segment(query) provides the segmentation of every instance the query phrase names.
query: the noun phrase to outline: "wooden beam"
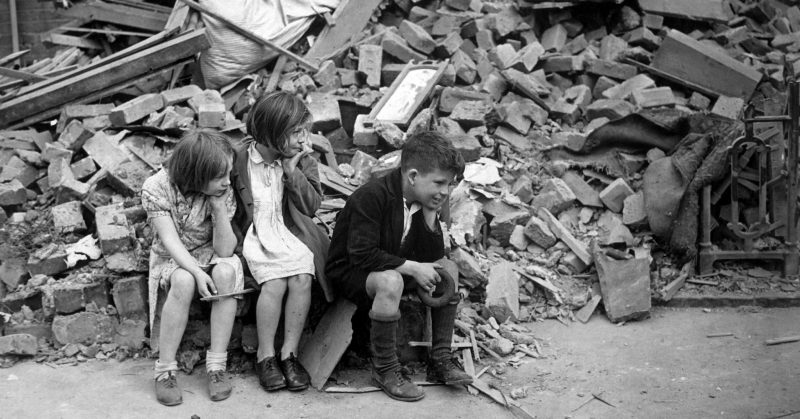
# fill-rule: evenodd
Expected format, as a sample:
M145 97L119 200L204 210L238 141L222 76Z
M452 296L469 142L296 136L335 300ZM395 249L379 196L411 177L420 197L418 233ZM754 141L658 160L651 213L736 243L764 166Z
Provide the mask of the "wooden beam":
M22 93L28 93L68 79L79 74L95 69L134 54L161 43L172 36L179 30L177 28L169 31L164 31L150 37L142 41L95 62L85 66L74 72L66 73L52 79L42 82L27 86L23 89Z
M10 62L14 61L23 56L29 52L30 52L30 49L25 49L27 50L18 51L8 55L1 58L0 59L0 66L4 65Z
M10 20L12 43L12 52L19 52L19 34L16 3L16 0L9 0L9 8Z
M190 9L186 4L176 1L165 25L164 30L181 29L184 25L189 15Z
M51 33L41 38L42 42L56 45L69 46L87 49L100 50L104 47L98 42L89 39L58 33Z
M84 3L78 4L61 12L64 15L77 18L82 17L89 17L95 21L105 22L157 32L163 30L169 16L165 13L152 11L123 5L98 2Z
M231 30L266 47L286 56L296 62L302 67L315 73L319 70L318 66L286 49L275 44L263 37L239 26L228 19L191 0L180 0L191 8L209 16L226 24Z
M60 27L62 32L96 33L125 36L131 36L148 37L154 34L152 33L140 32L117 30L90 28L71 27L67 26Z
M33 114L36 114L127 80L193 56L210 45L203 29L189 32L155 46L89 71L84 71L66 80L50 85L39 90L21 95L10 101L0 104L0 127L4 126Z
M316 40L304 57L314 61L321 62L322 58L327 56L349 42L353 36L362 31L368 22L373 12L381 2L380 0L342 0L332 16L336 22L336 26L327 26L323 28Z
M11 68L0 67L0 75L16 79L28 81L30 82L33 81L45 80L47 77L40 76L33 73L28 72L24 71L9 69Z
M686 19L726 23L734 16L727 1L721 0L639 0L639 5L643 11L648 13Z
M149 79L155 77L171 72L178 66L184 65L195 60L192 58L188 58L183 61L176 63L165 68L144 74L132 79L113 85L84 97L78 98L66 103L27 117L11 126L7 129L20 129L45 120L57 118L61 112L64 106L79 104L86 104L95 102L101 99L112 95L132 86L137 86Z
M57 76L70 71L74 70L79 67L76 65L72 65L61 68L57 68L46 72L39 75L49 78ZM0 85L0 91L2 91L25 85L28 81L20 80L15 80L1 84ZM1 96L0 99L4 99Z

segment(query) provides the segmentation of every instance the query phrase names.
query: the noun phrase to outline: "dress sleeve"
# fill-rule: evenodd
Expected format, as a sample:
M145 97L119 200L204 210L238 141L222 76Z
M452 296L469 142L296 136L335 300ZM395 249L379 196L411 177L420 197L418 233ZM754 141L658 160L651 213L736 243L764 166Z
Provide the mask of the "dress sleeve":
M157 217L170 215L170 211L173 206L170 197L170 193L168 185L161 181L164 177L157 174L149 178L144 182L142 190L142 205L148 216L148 220Z
M226 190L226 200L225 202L229 220L232 220L235 214L237 209L237 205L236 200L234 194L232 185Z

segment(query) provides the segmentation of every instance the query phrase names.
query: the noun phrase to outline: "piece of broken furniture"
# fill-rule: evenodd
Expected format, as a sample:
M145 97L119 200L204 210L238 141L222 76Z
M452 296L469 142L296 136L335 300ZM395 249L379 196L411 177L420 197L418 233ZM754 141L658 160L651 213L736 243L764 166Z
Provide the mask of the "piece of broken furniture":
M702 235L698 262L700 274L706 274L712 271L714 262L721 260L774 260L782 262L784 275L797 275L800 258L797 243L798 137L798 118L800 114L800 91L797 80L788 84L787 115L752 117L750 107L745 118L745 135L736 139L730 147L729 158L730 173L721 183L704 186L701 201L701 223ZM727 238L725 249L721 249L712 243L712 231L718 227ZM718 224L712 216L712 206L717 206L719 218L728 222ZM727 193L730 202L723 201Z

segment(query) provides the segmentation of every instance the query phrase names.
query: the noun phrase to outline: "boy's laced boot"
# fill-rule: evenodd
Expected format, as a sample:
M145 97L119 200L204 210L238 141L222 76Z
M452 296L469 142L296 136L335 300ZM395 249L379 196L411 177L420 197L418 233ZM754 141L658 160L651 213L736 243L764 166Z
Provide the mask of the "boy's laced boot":
M377 314L370 310L371 326L370 335L372 359L372 377L376 384L391 398L402 401L416 401L424 398L424 392L403 373L396 353L396 335L400 313L388 316Z
M155 391L158 402L166 406L174 406L182 403L182 392L177 382L176 371L170 370L158 374L155 379Z
M206 366L207 374L209 379L208 384L209 394L211 401L219 401L227 399L231 395L232 387L226 376L225 369L226 371L227 352L216 353L216 352L207 351L206 356Z
M301 391L306 389L309 387L310 379L309 375L305 369L300 363L294 354L295 353L290 353L289 357L280 361L280 366L290 391Z
M272 356L256 363L256 370L261 386L268 391L275 391L286 387L286 381L282 372L279 366L277 357Z
M472 383L472 379L463 369L452 356L451 351L451 344L454 325L457 309L457 304L450 303L444 306L431 309L432 337L432 346L427 371L427 380L431 382L439 382L448 385L459 385Z

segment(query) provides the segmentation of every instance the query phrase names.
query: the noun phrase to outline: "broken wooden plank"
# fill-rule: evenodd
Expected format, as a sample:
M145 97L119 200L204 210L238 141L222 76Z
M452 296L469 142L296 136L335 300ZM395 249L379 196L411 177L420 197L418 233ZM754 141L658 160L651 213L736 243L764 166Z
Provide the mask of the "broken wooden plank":
M92 70L84 72L62 82L51 85L28 94L21 95L0 105L0 128L34 114L40 113L78 99L119 83L135 78L139 75L152 72L157 69L161 69L183 59L190 57L209 46L209 42L205 35L205 30L201 29L183 34L161 44Z
M694 20L707 21L723 23L727 23L733 16L728 2L724 0L705 0L701 1L693 0L639 0L639 5L643 11L653 14L672 17Z
M20 48L19 39L20 41L20 36L18 24L18 18L17 13L16 0L9 0L9 8L10 28L12 48L12 52L17 52Z
M587 323L596 309L602 298L601 295L594 295L590 301L576 313L576 318L583 323Z
M775 345L800 341L800 335L793 335L795 336L790 336L779 338L770 339L765 341L766 346L767 345Z
M311 336L300 349L299 360L311 377L311 384L319 390L323 388L333 370L349 345L353 334L351 319L356 310L356 305L346 299L339 299L328 308Z
M475 375L476 373L471 352L471 350L467 348L462 349L462 362L464 367L464 371L471 377L475 380ZM468 392L472 395L478 395L478 390L474 387L468 385L467 388Z
M325 389L325 393L340 393L359 394L382 391L381 388L373 386L354 387L338 386L332 386ZM439 386L444 384L425 381L413 381L418 386Z
M16 70L4 67L0 67L0 76L3 76L26 81L33 82L43 80L47 78L36 74L25 71Z
M663 301L670 301L675 295L681 287L685 284L686 280L690 274L693 270L691 262L687 262L683 267L678 277L672 281L661 290L662 298Z
M354 192L356 188L348 183L337 173L335 169L326 165L319 165L320 179L322 184L346 196L350 196Z
M27 50L18 51L8 55L1 58L0 59L0 66L4 65L8 63L16 60L21 57L30 52L30 49L25 49Z
M282 73L287 61L287 57L284 55L280 55L277 59L269 78L265 89L265 93L274 91L277 87Z
M724 337L734 336L734 334L730 332L726 332L722 333L715 333L709 334L708 333L707 338L711 338Z
M67 26L63 26L59 28L64 32L92 33L115 35L124 36L136 36L145 38L150 37L154 33L144 32L138 32L121 30L109 29L89 28L71 27Z
M651 66L665 73L704 87L721 95L749 99L762 77L761 73L755 68L738 61L730 56L720 48L715 48L700 42L677 30L670 30L655 55Z
M82 2L60 12L61 14L72 17L79 18L89 16L95 21L106 22L156 32L163 30L169 16L165 13L117 4L112 4L100 2Z
M317 37L316 40L305 56L308 59L316 62L320 62L332 52L337 50L351 40L351 38L362 31L368 22L374 11L382 1L379 0L342 0L331 17L338 23L334 26L326 26Z
M209 16L226 24L231 30L268 48L286 56L296 62L302 67L308 70L315 72L319 71L318 66L303 58L257 34L249 30L243 28L230 20L191 0L180 0L193 9Z
M99 42L84 38L68 35L61 33L51 33L42 37L42 43L65 46L69 46L87 49L99 50L103 49L102 45Z
M483 381L478 378L474 378L472 383L468 385L492 398L494 401L503 406L507 407L508 405L507 401L503 395L500 391L492 388L487 383Z

